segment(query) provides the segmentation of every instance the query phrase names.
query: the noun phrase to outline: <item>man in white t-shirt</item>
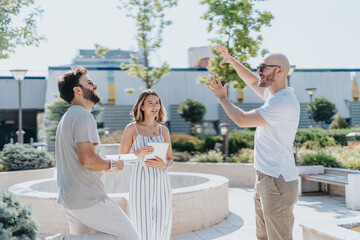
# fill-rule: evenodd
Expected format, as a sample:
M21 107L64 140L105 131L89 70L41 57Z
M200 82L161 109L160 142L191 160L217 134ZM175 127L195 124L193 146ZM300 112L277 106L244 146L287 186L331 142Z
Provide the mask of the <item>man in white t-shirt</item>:
M95 120L91 113L93 107L100 99L96 93L97 85L90 80L87 74L87 70L81 66L73 70L66 73L58 79L58 86L61 98L71 105L59 123L56 134L56 152L57 184L60 189L58 201L63 207L65 213L68 219L70 235L60 234L45 238L62 240L69 239L91 239L112 240L116 239L127 240L133 240L138 239L137 234L126 215L116 203L107 196L104 186L104 170L110 170L121 171L125 165L122 160L114 161L104 159L100 157L100 141Z
M297 200L298 175L292 150L293 143L299 122L300 106L292 88L287 87L286 81L288 72L290 67L288 59L282 54L269 54L257 68L259 78L230 55L225 46L220 46L215 49L220 51L224 59L220 62L220 66L225 63L230 63L235 69L239 77L261 98L265 101L264 105L257 109L247 112L235 106L227 97L227 90L228 84L222 85L218 76L210 78L208 87L214 94L231 120L240 127L258 127L255 134L254 165L257 173L254 197L256 216L256 235L259 240L287 240L292 239L292 231L294 222L293 207Z

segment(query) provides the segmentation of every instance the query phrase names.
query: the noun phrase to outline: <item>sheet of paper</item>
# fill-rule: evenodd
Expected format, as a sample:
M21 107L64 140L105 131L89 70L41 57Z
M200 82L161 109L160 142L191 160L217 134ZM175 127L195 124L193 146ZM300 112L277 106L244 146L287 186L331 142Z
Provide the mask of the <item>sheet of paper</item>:
M119 160L119 159L123 160L125 164L132 163L138 160L137 156L134 154L121 154L117 155L105 155L106 158L110 160Z
M169 143L157 143L151 142L147 145L150 146L154 147L154 152L150 154L146 155L145 154L144 160L149 159L154 159L155 157L156 156L162 159L166 164L166 155L169 145Z

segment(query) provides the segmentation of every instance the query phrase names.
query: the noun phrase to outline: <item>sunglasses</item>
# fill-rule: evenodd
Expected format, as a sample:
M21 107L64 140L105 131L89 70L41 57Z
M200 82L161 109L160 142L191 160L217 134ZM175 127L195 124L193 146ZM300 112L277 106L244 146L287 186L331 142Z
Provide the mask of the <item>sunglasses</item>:
M260 72L264 72L262 71L267 67L276 67L281 68L281 66L277 65L271 65L261 64L261 65L256 67L256 70Z
M93 87L94 87L95 84L90 80L89 80L84 83L86 83ZM79 83L80 84L74 85L77 86L81 86L79 87L83 86L83 85Z

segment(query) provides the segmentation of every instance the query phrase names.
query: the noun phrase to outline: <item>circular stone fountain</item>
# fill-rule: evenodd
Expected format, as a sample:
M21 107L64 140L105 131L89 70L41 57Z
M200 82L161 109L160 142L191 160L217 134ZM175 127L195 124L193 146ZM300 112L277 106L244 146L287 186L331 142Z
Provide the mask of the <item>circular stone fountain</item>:
M217 175L192 173L178 173L169 173L170 179L173 189L173 220L172 235L179 234L197 230L209 227L221 221L228 216L229 212L228 203L228 179ZM32 209L33 215L40 225L39 233L45 235L52 235L60 232L64 233L68 233L68 224L62 208L56 201L59 189L56 185L56 178L50 178L48 179L35 180L17 184L10 187L9 191L16 195L22 203L27 203L32 205ZM123 171L106 174L106 190L110 198L116 201L125 213L128 213L128 191L132 166L126 166Z

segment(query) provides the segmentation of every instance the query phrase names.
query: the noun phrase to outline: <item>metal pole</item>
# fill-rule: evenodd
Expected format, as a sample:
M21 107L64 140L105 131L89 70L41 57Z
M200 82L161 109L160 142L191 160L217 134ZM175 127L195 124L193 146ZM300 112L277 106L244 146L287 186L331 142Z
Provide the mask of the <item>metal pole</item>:
M21 81L18 81L19 89L19 130L16 132L18 137L18 143L22 144L24 143L23 136L25 133L22 129L22 114L21 97Z
M228 130L225 136L224 135L225 149L225 159L223 160L227 161L228 160L229 152L229 137L228 139L229 133L229 118L226 114L225 121L226 125L227 123L228 129ZM230 100L229 95L229 84L227 87L227 95Z
M287 86L290 87L290 76L287 76Z

